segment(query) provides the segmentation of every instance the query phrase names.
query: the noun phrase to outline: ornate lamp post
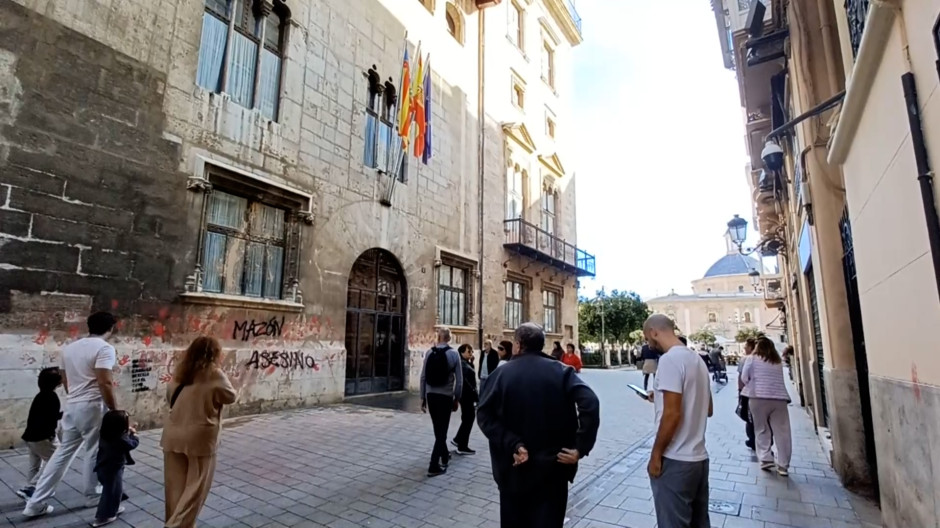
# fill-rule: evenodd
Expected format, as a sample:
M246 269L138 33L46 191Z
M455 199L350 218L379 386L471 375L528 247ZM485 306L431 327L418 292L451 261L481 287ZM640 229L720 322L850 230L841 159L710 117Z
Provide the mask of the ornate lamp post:
M748 274L750 282L755 292L761 293L763 289L761 285L761 276L759 271L753 268Z

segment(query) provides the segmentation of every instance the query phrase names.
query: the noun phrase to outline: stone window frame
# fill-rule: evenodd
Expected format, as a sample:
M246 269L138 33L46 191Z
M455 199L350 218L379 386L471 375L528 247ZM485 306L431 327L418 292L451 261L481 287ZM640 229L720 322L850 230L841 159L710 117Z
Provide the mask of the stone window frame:
M525 9L518 0L510 0L507 4L507 38L525 57ZM516 26L514 29L512 26L513 17L512 16L514 11L516 14Z
M454 2L447 2L445 6L445 19L447 26L448 33L456 40L459 45L463 46L465 43L465 27L464 18L460 10Z
M529 175L528 168L522 163L516 160L511 151L507 159L506 180L506 216L505 220L513 220L518 219L525 220L528 203L527 188L529 180ZM519 211L515 217L512 216L511 206L514 201L518 201ZM514 190L518 183L519 188Z
M712 311L708 311L710 312L707 312L707 320L708 324L717 324L718 322L718 316L717 312Z
M363 163L366 167L374 169L381 173L386 174L392 170L390 160L395 156L401 156L401 165L398 170L398 181L406 184L408 180L408 153L401 143L396 112L400 95L391 76L383 83L375 64L364 74L367 80L367 101L365 106ZM379 161L383 156L386 160L384 164Z
M203 23L198 52L199 56L195 81L197 85L213 93L224 94L237 104L259 112L271 121L277 122L284 81L284 68L291 16L291 11L283 0L203 0ZM233 58L237 52L233 43L236 35L240 35L256 47L251 63L253 70L250 97L250 102L240 101L230 85ZM213 19L227 24L221 56L209 59L206 46L213 35L210 31ZM265 87L263 83L266 68L275 70L269 89L273 91L273 99L266 106L261 93ZM211 70L203 70L203 59L213 62L221 61L217 79L212 80ZM278 36L272 41L267 33L270 29L267 21L273 16L277 18ZM236 20L236 10L240 5L242 10L242 21ZM272 57L276 62L265 62L266 57ZM253 20L255 28L247 27ZM216 86L208 86L213 81Z
M545 137L552 141L556 141L557 127L557 117L548 106L546 106L545 119Z
M435 325L453 328L472 328L477 324L478 316L476 308L478 300L476 293L480 275L478 261L471 257L463 255L459 252L443 248L436 247L434 265L435 271L433 279L433 284L435 292ZM465 312L466 316L463 321L457 321L464 324L452 324L441 319L441 307L440 274L443 266L461 269L466 272L464 289L465 295Z
M526 322L529 317L530 300L529 297L532 290L532 279L522 274L516 273L509 271L504 279L504 329L507 331L514 331L515 327L511 326L508 315L509 307L511 302L516 302L521 303L519 316L520 324ZM522 288L521 298L517 299L511 298L508 289L511 284L519 284Z
M743 312L742 321L744 323L753 323L753 318L752 314L750 310L746 310Z
M541 289L541 299L543 311L543 327L546 335L557 336L561 335L562 301L564 294L564 288L553 284L543 282ZM549 309L554 310L554 327L549 327L547 321ZM554 294L555 305L548 304L548 294Z
M510 88L511 88L510 97L510 101L513 107L524 113L525 111L525 104L526 82L522 77L514 71L511 71Z
M196 258L193 273L187 277L184 290L179 296L185 303L265 309L278 311L301 312L304 308L300 281L302 277L301 264L301 245L303 228L314 222L313 195L303 191L221 162L197 156L195 175L188 180L187 187L190 191L201 195L199 226L197 238L195 242ZM286 213L284 224L285 234L283 246L281 293L278 299L255 297L240 294L208 292L203 289L206 232L209 231L208 218L209 197L214 189L246 198L254 202L283 209Z

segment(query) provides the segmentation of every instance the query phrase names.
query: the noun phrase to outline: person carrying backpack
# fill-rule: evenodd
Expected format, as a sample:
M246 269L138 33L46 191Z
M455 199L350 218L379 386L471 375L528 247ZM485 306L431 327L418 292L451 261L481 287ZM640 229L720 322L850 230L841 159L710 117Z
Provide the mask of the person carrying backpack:
M431 348L425 356L420 382L421 403L422 411L430 414L433 426L435 441L431 456L428 473L429 477L439 476L446 472L450 454L446 444L451 413L456 412L463 387L463 377L459 354L449 344L452 335L448 328L441 328L437 330L438 344Z

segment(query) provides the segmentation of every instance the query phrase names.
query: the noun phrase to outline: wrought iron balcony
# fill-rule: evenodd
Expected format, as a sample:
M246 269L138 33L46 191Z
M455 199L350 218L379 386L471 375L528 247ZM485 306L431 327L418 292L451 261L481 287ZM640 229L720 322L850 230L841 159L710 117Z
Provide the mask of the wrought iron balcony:
M851 44L854 56L857 56L865 26L866 19L870 4L869 0L846 0L844 4L847 16Z
M595 257L535 225L520 219L512 219L504 222L506 236L504 247L528 256L536 260L545 262L559 269L581 276L595 276Z

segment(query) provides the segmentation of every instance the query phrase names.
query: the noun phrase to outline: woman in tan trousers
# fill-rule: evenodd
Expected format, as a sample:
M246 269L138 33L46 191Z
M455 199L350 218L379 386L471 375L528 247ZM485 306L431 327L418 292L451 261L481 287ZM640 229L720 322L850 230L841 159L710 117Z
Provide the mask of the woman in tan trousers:
M216 461L216 451L220 435L222 406L236 401L236 391L220 367L221 347L216 338L200 337L194 340L177 363L172 381L167 388L167 398L170 408L164 427L161 442L164 454L166 528L195 528L197 518L211 488Z

